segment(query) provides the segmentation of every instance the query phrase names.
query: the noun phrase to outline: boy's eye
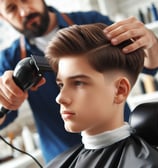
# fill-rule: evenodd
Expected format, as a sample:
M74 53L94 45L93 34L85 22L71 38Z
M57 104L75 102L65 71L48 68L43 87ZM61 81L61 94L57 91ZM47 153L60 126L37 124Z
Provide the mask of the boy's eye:
M77 86L85 85L84 84L84 82L82 81L76 81L73 83Z

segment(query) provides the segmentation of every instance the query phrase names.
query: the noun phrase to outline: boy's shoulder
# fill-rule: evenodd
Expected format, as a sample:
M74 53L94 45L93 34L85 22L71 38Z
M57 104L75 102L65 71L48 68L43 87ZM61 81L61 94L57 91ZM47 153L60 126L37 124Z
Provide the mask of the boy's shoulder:
M111 167L123 168L144 167L148 168L153 167L158 167L158 150L149 145L148 143L141 138L135 135L131 135L131 136L125 139L106 147L99 149L85 149L83 145L78 145L63 153L54 159L47 167L48 168L60 168L65 167L67 168L75 166L91 168L92 167L106 168Z
M68 168L71 163L72 161L73 163L74 158L76 158L81 150L83 149L83 145L82 144L78 144L80 145L77 145L69 149L53 159L46 167L47 168L55 168L53 167L58 168L60 168L64 166Z

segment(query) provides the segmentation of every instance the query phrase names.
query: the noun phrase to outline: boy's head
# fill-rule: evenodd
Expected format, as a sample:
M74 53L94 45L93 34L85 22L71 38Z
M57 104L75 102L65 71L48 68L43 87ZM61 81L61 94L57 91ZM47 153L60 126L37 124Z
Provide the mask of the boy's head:
M49 44L46 51L46 55L52 67L57 74L57 83L60 88L60 92L57 98L57 102L61 105L61 114L65 123L65 127L68 131L75 132L85 131L89 134L94 134L113 129L122 125L124 120L123 117L123 112L124 104L129 93L136 80L139 73L142 70L144 61L144 53L141 49L126 55L122 52L122 48L132 42L131 40L125 42L117 46L113 46L110 42L104 35L103 30L107 25L101 24L90 24L79 26L75 25L71 27L59 31L55 37Z

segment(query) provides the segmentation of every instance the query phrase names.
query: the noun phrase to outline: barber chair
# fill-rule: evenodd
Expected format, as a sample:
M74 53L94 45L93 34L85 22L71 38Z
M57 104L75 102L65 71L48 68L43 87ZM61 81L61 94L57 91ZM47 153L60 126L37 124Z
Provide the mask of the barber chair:
M144 103L137 106L130 115L129 122L129 123L134 130L135 134L140 136L141 137L146 141L152 146L154 146L158 147L158 102L152 102L150 103Z

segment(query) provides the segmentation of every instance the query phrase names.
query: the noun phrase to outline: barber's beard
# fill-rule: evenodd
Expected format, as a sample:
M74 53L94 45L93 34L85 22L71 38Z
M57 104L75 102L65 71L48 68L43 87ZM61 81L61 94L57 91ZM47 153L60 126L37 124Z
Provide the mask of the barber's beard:
M23 21L23 30L18 29L17 27L13 26L17 31L23 34L26 38L31 39L29 38L39 37L43 35L45 35L43 34L47 31L49 24L49 20L50 22L48 11L46 8L43 14L39 13L33 13L27 16ZM39 17L39 21L37 24L36 22L32 23L32 25L28 28L27 24L30 20L31 19L36 17Z

